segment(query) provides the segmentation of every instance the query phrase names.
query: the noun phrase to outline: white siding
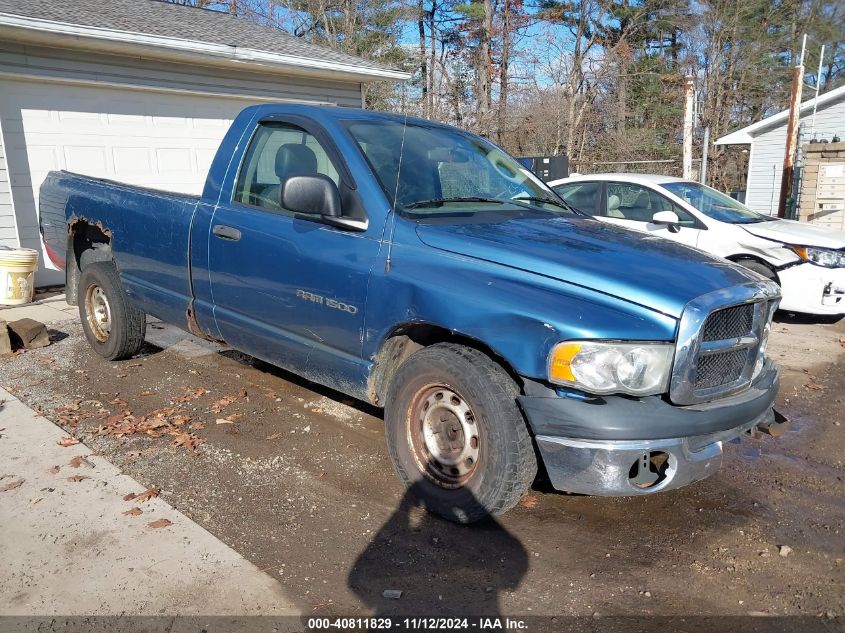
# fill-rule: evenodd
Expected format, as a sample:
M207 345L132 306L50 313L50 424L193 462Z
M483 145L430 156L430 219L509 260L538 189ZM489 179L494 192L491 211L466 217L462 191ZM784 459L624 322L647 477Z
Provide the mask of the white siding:
M200 194L210 161L232 118L245 106L259 101L303 101L361 107L362 84L249 72L230 72L187 65L30 47L0 41L0 122L4 136L0 137L0 243L40 249L36 208L39 186L50 169L64 169L146 186ZM42 260L37 282L41 284L61 282L64 276L46 270Z
M777 214L786 138L786 121L758 134L752 141L752 159L747 182L746 205L758 212L769 214ZM815 137L830 139L836 134L845 139L845 100L818 109L816 117ZM812 114L804 111L801 126L802 135L799 142L799 146L813 138L810 134Z
M786 126L779 126L762 134L753 140L752 149L753 154L749 172L745 204L753 210L766 214L776 214L781 183L781 175L783 163L786 134Z
M14 247L18 246L18 240L14 210L13 206L9 173L7 166L7 161L4 148L2 123L0 126L0 246L9 246Z

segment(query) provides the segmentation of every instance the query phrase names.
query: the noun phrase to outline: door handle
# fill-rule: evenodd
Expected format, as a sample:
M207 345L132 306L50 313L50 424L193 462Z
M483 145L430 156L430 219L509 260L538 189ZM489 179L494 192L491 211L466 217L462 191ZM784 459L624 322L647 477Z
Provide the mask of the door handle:
M222 239L233 241L238 241L241 237L241 232L235 228L223 225L214 225L212 232L216 236Z

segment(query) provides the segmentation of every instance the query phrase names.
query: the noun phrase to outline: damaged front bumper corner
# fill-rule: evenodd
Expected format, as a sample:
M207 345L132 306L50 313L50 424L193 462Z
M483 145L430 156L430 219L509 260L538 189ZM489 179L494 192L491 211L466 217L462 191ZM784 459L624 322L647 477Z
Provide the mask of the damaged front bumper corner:
M677 488L712 475L721 465L724 444L745 434L763 432L777 436L785 430L789 422L772 408L778 385L778 370L771 364L746 392L717 402L687 407L677 407L659 398L630 398L611 396L586 400L544 396L549 394L519 396L519 400L532 428L546 470L553 486L560 491L601 496L629 496L649 494Z

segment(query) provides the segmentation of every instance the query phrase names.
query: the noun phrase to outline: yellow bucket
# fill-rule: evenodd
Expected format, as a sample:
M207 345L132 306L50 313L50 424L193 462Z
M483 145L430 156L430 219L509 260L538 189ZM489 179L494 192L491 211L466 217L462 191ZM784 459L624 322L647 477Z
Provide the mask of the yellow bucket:
M38 252L32 249L0 247L0 305L19 305L29 303L33 300L34 286L34 275L37 268Z

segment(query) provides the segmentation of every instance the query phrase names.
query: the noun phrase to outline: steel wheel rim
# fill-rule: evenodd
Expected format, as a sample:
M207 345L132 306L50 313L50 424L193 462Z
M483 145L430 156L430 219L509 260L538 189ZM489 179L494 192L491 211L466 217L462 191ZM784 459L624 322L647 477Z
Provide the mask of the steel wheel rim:
M481 457L481 432L474 412L466 399L452 388L444 385L429 385L419 390L412 400L408 417L409 444L418 467L425 476L439 486L450 489L463 486L477 471Z
M86 316L89 328L97 340L101 342L107 341L110 335L111 327L111 313L109 301L103 289L95 284L91 284L86 291Z

